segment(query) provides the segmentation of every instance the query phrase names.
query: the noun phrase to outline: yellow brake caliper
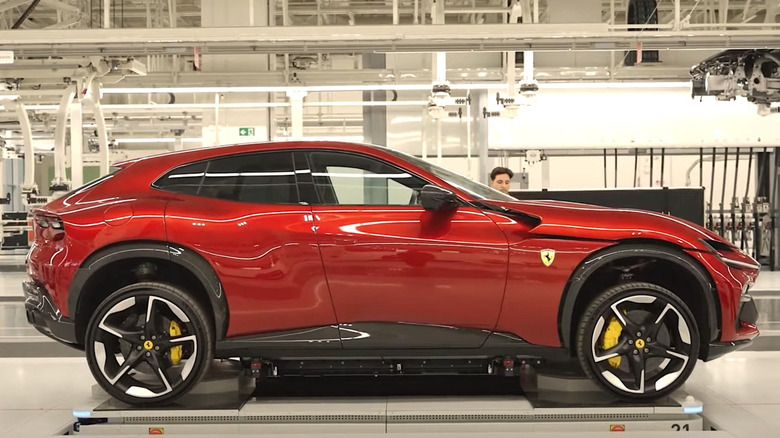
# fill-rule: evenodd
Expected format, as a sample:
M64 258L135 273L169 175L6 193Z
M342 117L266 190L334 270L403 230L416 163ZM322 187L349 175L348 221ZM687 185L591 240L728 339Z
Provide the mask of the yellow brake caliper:
M619 338L622 331L622 326L616 317L613 316L610 320L606 329L603 334L601 344L602 348L606 350L615 346L618 344ZM618 368L620 365L621 359L620 355L612 358L608 359L608 363L614 368Z
M182 346L178 345L170 348L170 360L172 365L176 365L181 361L182 357ZM175 320L171 320L169 326L169 334L171 338L173 338L181 335L181 329L179 325Z

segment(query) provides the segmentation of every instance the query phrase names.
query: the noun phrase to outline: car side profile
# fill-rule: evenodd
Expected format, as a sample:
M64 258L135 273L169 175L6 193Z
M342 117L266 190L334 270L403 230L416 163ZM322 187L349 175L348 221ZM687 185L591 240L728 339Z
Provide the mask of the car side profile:
M383 147L337 142L286 142L203 148L119 163L115 172L58 198L34 213L34 242L27 259L28 280L25 285L27 319L42 333L84 351L95 379L113 397L132 404L165 404L183 396L202 378L214 358L235 358L281 375L304 363L317 365L312 372L325 373L336 363L373 359L389 372L413 372L412 365L454 362L458 357L490 364L556 356L577 357L586 375L611 394L630 399L651 399L671 393L686 380L698 359L709 360L746 345L758 335L756 310L748 289L758 276L759 264L718 236L692 223L658 213L549 201L520 201L420 159Z

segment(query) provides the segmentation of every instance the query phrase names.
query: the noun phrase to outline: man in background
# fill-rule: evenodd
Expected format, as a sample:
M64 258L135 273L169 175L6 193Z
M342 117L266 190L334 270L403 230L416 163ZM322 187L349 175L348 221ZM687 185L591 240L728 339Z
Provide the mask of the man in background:
M514 174L511 170L505 167L495 167L490 174L490 186L495 189L506 194L509 194L510 184L511 179Z

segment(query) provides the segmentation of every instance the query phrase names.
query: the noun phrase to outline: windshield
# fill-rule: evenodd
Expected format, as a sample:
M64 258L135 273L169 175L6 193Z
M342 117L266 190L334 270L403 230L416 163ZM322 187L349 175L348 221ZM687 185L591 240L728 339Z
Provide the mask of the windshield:
M469 194L477 199L484 200L511 201L517 201L517 199L496 190L490 187L448 170L408 154L395 150L382 148L384 150L405 160L439 177L450 185L459 189Z

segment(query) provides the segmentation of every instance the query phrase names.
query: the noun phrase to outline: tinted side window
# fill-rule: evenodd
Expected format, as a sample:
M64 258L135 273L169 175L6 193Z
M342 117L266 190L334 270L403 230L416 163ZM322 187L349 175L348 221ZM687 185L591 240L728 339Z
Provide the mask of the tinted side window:
M206 171L206 162L199 162L177 167L169 172L153 184L153 186L170 192L196 195Z
M310 157L313 177L316 189L322 204L331 205L419 205L419 191L427 182L396 167L370 157L352 154L333 152L311 152Z
M220 158L209 161L198 195L227 200L243 202L278 204L294 204L299 202L299 198L296 183L296 175L294 171L293 156L291 152L264 152L266 153L246 154Z

